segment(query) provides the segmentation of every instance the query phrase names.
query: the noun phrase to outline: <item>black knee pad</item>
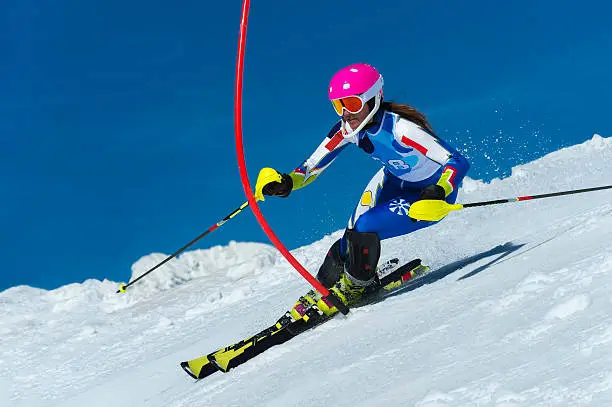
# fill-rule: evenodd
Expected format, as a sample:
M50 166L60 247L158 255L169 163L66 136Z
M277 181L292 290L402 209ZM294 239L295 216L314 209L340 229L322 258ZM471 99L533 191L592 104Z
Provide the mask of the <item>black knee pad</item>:
M330 248L321 267L318 272L316 277L322 284L325 288L331 288L340 278L341 273L343 272L345 263L340 253L340 240L337 240Z
M356 279L366 282L370 281L375 277L376 269L380 255L381 249L380 240L376 232L357 232L347 228L345 235L347 242L348 252L346 272Z

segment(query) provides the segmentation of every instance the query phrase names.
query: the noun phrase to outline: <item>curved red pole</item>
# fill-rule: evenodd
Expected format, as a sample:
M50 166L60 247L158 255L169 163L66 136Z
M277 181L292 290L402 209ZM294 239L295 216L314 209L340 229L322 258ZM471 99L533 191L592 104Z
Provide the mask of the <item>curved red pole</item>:
M244 153L242 135L242 92L244 61L246 38L250 0L244 0L243 4L237 60L235 90L234 119L236 148L241 179L246 196L249 204L260 225L271 241L295 269L317 290L324 296L328 296L331 293L317 280L298 262L281 242L271 229L260 210L253 194L248 178Z

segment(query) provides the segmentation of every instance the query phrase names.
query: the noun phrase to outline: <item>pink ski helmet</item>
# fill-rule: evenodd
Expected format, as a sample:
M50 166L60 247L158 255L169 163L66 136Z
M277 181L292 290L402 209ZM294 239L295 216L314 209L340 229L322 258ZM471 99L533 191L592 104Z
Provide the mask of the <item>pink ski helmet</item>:
M373 66L363 63L358 63L347 66L336 73L332 78L329 85L328 92L329 100L334 100L350 96L358 96L367 93L374 93L368 100L382 90L383 86L383 80L382 76Z
M344 109L351 113L357 113L361 111L365 105L369 103L370 111L359 127L355 129L351 129L346 122L351 134L358 132L372 119L382 104L383 94L383 77L373 66L363 63L358 63L346 67L337 72L331 79L328 90L328 97L338 115L343 116Z

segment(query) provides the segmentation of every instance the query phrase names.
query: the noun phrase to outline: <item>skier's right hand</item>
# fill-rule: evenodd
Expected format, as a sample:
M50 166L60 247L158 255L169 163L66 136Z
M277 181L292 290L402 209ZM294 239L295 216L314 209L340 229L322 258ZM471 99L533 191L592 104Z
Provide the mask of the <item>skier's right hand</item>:
M263 168L258 175L255 191L255 198L262 201L265 200L264 195L269 196L287 197L290 193L293 187L293 180L288 174L284 173L282 175L272 168Z
M281 176L281 182L274 181L270 182L263 187L262 191L264 195L273 196L283 197L283 198L288 196L292 190L293 186L293 180L288 174L284 173Z

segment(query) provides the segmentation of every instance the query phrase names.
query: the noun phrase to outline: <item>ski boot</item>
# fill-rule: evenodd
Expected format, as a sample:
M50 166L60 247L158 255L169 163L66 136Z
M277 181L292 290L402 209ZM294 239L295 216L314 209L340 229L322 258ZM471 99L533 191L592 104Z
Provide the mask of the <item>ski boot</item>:
M327 253L323 263L319 269L316 278L325 287L329 289L339 280L341 275L344 273L345 261L340 252L340 238L331 246ZM324 309L330 309L333 305L322 299L322 294L313 289L309 291L304 295L300 297L290 312L292 318L296 320L304 318L307 322L308 316L308 312L311 308L320 306Z
M307 322L308 315L308 311L314 307L326 316L330 316L338 312L337 308L325 297L316 290L310 290L308 293L300 297L290 312L292 317L296 320L304 318ZM329 291L344 303L348 307L358 302L366 291L366 286L353 282L347 274L342 273L339 280L336 283Z
M357 232L349 229L344 233L347 244L347 258L344 262L339 254L339 242L335 243L330 250L317 276L328 284L331 280L329 276L339 271L339 266L343 266L344 271L340 272L329 292L334 295L348 307L357 304L369 287L377 283L376 276L376 268L380 255L380 241L376 233ZM309 306L315 306L324 314L328 316L335 314L338 310L327 298L322 297L320 293L313 290L300 298L293 310L298 314L303 314Z
M366 285L363 285L363 282L359 281L356 282L349 274L343 273L340 279L329 291L335 294L342 302L342 303L348 307L352 306L360 300L366 291Z

